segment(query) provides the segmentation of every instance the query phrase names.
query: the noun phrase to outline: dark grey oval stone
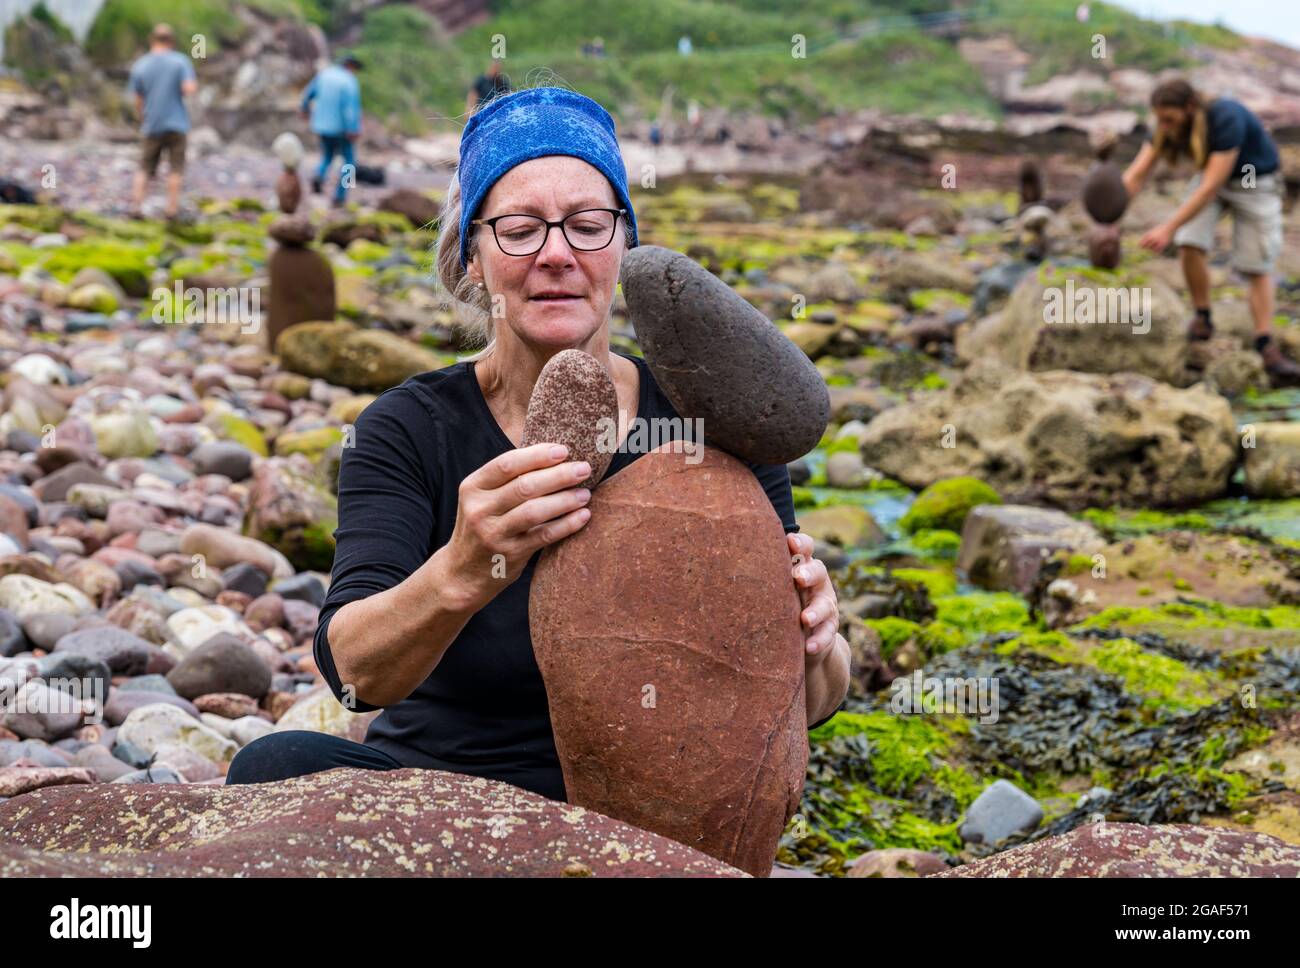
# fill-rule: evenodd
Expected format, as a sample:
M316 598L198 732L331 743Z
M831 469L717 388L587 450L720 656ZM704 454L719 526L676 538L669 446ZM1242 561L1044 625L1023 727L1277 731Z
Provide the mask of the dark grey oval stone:
M821 439L831 415L827 386L811 360L766 317L716 276L682 253L661 247L642 245L625 254L620 277L628 313L651 372L681 417L702 420L704 440L743 460L760 463L788 463L810 452Z
M1123 182L1121 169L1115 163L1104 163L1096 166L1088 173L1083 190L1083 204L1090 215L1097 221L1103 224L1109 224L1117 221L1123 216L1129 201L1128 194Z

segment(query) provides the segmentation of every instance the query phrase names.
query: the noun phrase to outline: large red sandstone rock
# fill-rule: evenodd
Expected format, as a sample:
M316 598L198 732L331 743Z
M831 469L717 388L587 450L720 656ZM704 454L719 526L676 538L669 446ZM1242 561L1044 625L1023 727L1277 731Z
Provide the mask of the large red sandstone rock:
M933 876L943 877L1300 877L1300 848L1266 834L1183 824L1145 826L1137 824L1107 822L1079 827L1068 833L1011 849Z
M337 769L284 781L230 786L105 784L39 790L0 804L0 877L53 875L112 876L740 876L741 872L687 847L581 808L550 800L503 783L441 771Z
M546 686L568 800L677 840L758 875L770 873L779 836L799 803L808 756L800 605L782 525L755 476L744 464L722 451L700 445L692 454L673 453L671 442L639 458L593 491L590 522L573 536L543 551L530 585L530 627L535 652Z

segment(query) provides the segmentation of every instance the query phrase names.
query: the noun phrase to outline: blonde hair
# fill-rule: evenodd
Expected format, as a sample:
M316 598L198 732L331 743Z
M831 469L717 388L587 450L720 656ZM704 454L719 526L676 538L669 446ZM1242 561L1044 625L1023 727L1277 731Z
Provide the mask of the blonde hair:
M1153 90L1150 100L1152 107L1177 107L1191 112L1191 123L1186 142L1174 141L1166 133L1158 127L1152 139L1153 149L1171 165L1175 165L1184 154L1190 155L1197 168L1204 168L1208 157L1208 124L1204 100L1191 84L1179 77L1162 83Z
M439 296L444 306L450 306L456 315L462 330L469 335L469 345L482 347L476 354L456 358L458 362L481 359L495 347L495 330L491 312L491 298L485 287L473 282L460 262L460 231L461 199L458 172L452 178L442 208L436 245L436 272L440 283ZM474 232L470 237L467 249L468 257L472 258L476 254L478 233Z
M473 354L457 357L457 362L476 361L488 355L496 345L495 321L492 314L492 297L485 287L473 282L460 262L460 241L461 193L457 171L452 177L440 214L438 236L435 245L435 265L439 284L438 293L441 304L455 313L461 331L467 335L467 343L472 347L480 347ZM477 254L479 233L472 226L467 248L467 261ZM630 219L623 217L625 248L631 248L632 232Z

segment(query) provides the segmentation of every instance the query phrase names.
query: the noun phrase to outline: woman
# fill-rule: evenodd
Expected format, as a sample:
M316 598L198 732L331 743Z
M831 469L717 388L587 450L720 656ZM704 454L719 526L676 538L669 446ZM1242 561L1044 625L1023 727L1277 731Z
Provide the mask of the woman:
M1183 202L1168 220L1143 234L1139 244L1159 254L1173 244L1179 249L1183 272L1196 313L1187 328L1190 340L1209 340L1213 335L1207 252L1213 247L1216 223L1226 208L1233 216L1232 265L1248 282L1248 300L1254 323L1254 344L1275 387L1300 383L1300 366L1286 356L1272 332L1275 286L1272 273L1282 245L1282 185L1278 150L1257 116L1239 102L1223 97L1206 102L1186 80L1171 79L1154 88L1150 99L1157 123L1154 139L1144 144L1122 177L1130 200L1144 185L1157 160L1163 158L1172 166L1187 157L1197 169Z
M619 409L619 446L606 479L640 457L625 448L632 419L679 418L642 360L609 350L607 323L624 251L636 243L636 225L612 118L594 101L564 89L536 88L497 98L468 121L462 138L459 170L448 192L437 248L439 278L488 341L481 354L411 379L374 400L357 421L354 447L345 450L339 476L339 524L332 580L314 641L317 665L339 700L357 712L383 708L361 743L303 730L269 734L243 748L230 766L227 783L272 780L344 766L380 769L424 767L495 778L561 801L565 795L542 679L533 655L528 622L528 590L540 550L576 532L587 522L589 492L576 486L591 470L585 462L566 461L565 448L543 443L519 448L528 402L542 366L561 349L579 348L604 363L615 384ZM797 533L786 466L750 464L784 523L789 551L807 559L792 576L803 595L808 719L813 725L832 716L848 689L849 651L838 629L837 597L823 564L812 558L812 540Z

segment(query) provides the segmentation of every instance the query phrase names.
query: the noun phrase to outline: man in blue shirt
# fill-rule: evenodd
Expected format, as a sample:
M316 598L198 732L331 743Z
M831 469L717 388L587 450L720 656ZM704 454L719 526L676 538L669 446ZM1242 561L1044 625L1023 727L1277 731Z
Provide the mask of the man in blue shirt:
M1205 101L1187 81L1175 78L1158 85L1150 99L1157 125L1153 139L1144 144L1123 176L1129 198L1139 191L1159 158L1172 164L1189 157L1199 171L1190 183L1186 198L1168 220L1142 235L1141 244L1159 254L1172 244L1177 247L1196 314L1188 328L1189 340L1209 340L1213 334L1207 253L1213 248L1216 223L1226 209L1233 217L1232 265L1248 282L1248 302L1255 325L1254 345L1274 386L1300 385L1300 366L1286 355L1272 332L1275 286L1273 271L1283 240L1282 211L1283 187L1278 150L1257 116L1236 100L1221 98Z
M175 50L175 36L170 26L160 23L153 28L150 37L150 51L135 62L130 71L128 90L142 119L141 129L144 139L141 167L134 179L132 209L138 217L141 210L149 182L156 172L162 155L167 154L168 162L166 217L170 219L177 215L183 174L185 165L186 135L190 128L190 120L184 101L185 95L192 95L197 87L195 71L189 58Z
M319 194L336 155L341 156L343 162L333 201L333 207L342 207L348 187L355 179L356 169L354 154L354 145L359 136L361 117L361 100L359 83L355 74L363 67L360 60L352 54L343 54L337 63L324 68L312 80L303 93L301 110L304 117L310 117L311 127L321 140L322 160L312 182L313 190Z

